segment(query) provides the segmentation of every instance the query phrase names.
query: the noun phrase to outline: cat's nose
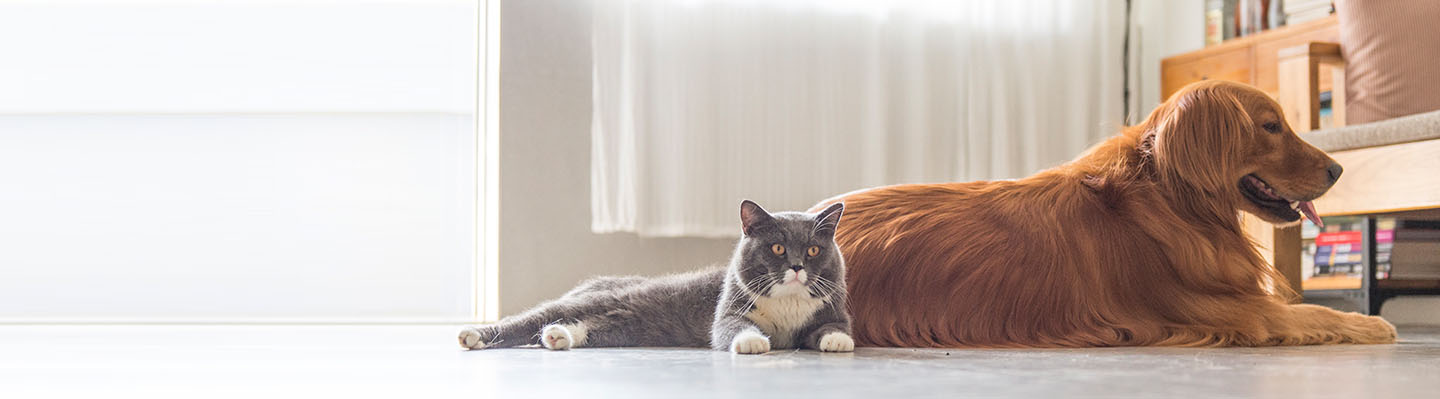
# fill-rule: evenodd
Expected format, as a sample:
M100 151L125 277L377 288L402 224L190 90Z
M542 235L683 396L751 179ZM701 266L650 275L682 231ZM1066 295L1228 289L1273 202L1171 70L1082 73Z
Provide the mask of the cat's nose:
M792 270L796 272L798 272L802 270L804 266L800 265L793 265L789 268Z

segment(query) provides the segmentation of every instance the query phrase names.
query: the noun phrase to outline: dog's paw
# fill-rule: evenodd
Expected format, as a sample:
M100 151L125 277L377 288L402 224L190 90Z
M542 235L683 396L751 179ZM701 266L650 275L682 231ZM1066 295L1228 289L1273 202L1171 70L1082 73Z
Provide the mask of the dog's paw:
M1392 344L1396 342L1398 336L1396 329L1392 324L1377 316L1360 316L1357 331L1351 338L1355 343L1362 344Z
M541 334L541 342L544 347L551 350L568 350L574 346L574 337L570 329L563 325L557 324L552 324L543 328Z
M762 334L748 331L739 334L732 340L731 351L737 354L762 354L770 351L770 342L768 338Z
M854 349L854 342L851 336L843 332L836 332L825 333L820 339L818 347L820 351L829 352L852 352Z
M487 343L485 341L480 330L474 327L464 327L459 333L458 340L461 347L470 350L484 349Z

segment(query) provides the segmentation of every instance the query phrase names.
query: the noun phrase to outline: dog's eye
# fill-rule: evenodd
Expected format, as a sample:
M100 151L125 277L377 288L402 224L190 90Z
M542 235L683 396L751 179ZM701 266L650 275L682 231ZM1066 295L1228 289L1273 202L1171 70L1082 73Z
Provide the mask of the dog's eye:
M784 254L786 250L784 246L779 244L773 244L771 248L773 253L776 255L784 255Z
M1262 128L1271 133L1278 133L1281 131L1281 127L1280 123L1272 121L1273 122L1267 122L1262 125Z
M816 246L812 246L807 249L807 255L811 257L817 256L820 252L820 247Z

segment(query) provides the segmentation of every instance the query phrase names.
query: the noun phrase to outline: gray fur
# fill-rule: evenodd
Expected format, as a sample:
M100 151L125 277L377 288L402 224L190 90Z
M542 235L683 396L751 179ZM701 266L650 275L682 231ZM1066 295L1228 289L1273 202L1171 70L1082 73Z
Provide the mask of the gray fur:
M559 298L490 325L467 328L460 335L461 345L471 349L509 347L539 343L541 330L549 325L583 323L586 329L582 347L707 347L728 351L735 336L746 331L763 333L774 349L802 347L819 350L820 338L830 332L850 333L850 321L847 313L843 258L834 241L834 232L844 206L837 204L817 214L794 212L768 213L752 202L746 201L741 206L743 234L727 267L718 266L692 272L651 278L635 276L600 277L587 280ZM783 288L798 293L787 299L806 298L806 302L823 304L792 331L779 331L756 322L757 301L768 303L763 299L780 297L771 295L792 266L798 266L809 275L803 286L792 284ZM777 243L787 248L783 256L776 255L771 248ZM811 245L820 247L819 255L810 257L805 252Z

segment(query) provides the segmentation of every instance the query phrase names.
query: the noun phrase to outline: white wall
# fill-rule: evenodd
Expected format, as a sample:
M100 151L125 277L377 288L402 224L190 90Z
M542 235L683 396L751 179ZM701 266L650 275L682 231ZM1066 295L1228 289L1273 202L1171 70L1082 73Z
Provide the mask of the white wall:
M289 114L242 115L50 115L0 116L0 279L0 319L32 321L223 321L462 320L471 316L474 201L473 134L470 116L443 114L339 115Z
M734 241L727 239L645 239L629 234L591 234L589 189L591 97L590 34L591 0L525 0L502 2L500 104L500 303L502 315L509 315L561 294L587 276L611 274L656 274L690 269L726 261Z
M594 234L589 231L589 146L591 91L589 42L592 0L515 0L503 2L500 99L501 170L500 301L502 316L514 313L562 293L587 276L610 274L655 274L689 269L726 260L734 242L727 239L646 239L627 234ZM1133 11L1144 32L1136 41L1142 79L1133 89L1139 95L1141 119L1159 103L1159 59L1203 46L1203 0L1138 0Z
M295 1L151 0L120 2L62 0L0 2L0 216L0 321L460 321L474 318L475 144L473 125L477 18L474 0L340 2L311 0Z
M1132 43L1138 51L1132 54L1139 62L1138 81L1132 83L1132 93L1138 93L1139 106L1132 116L1132 123L1139 122L1165 98L1161 98L1160 73L1160 61L1164 58L1204 47L1204 16L1205 0L1135 0L1132 4L1132 17L1136 31L1132 31Z

